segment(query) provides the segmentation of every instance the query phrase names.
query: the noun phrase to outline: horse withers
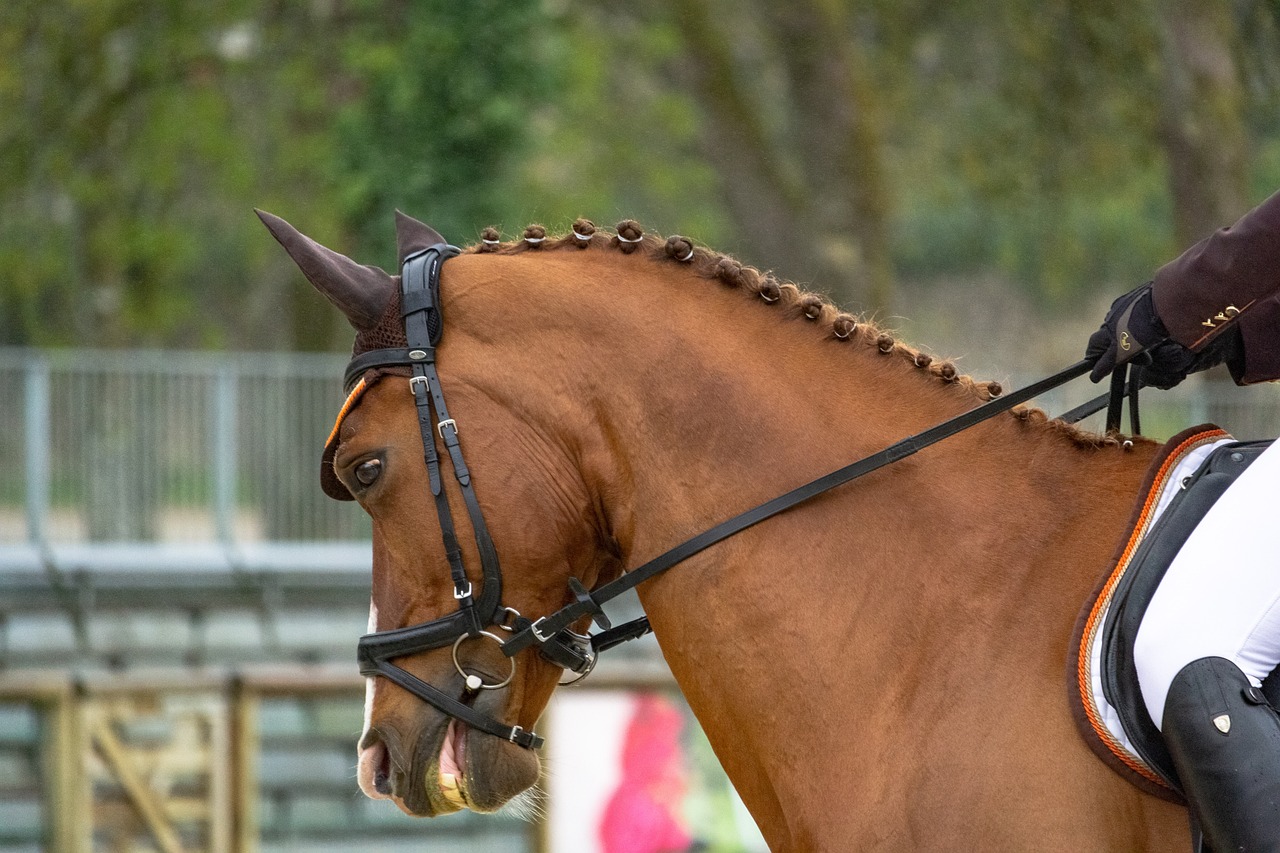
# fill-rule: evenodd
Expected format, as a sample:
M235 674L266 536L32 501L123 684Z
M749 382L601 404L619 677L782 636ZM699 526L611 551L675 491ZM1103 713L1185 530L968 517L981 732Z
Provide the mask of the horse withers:
M357 331L351 395L326 449L322 471L326 492L359 501L374 521L370 635L362 640L362 668L370 677L359 768L360 788L417 816L497 808L537 782L540 770L532 732L591 616L510 656L512 639L537 630L537 621L717 523L966 410L999 392L811 295L678 237L664 242L627 222L611 237L580 220L569 234L500 243L494 234L454 258L435 231L401 214L396 221L403 280L322 247L274 216L262 218L315 286L340 308ZM745 530L639 585L637 591L665 658L731 780L774 850L1168 850L1186 846L1185 810L1134 788L1096 759L1076 732L1063 687L1063 664L1076 613L1111 551L1155 446L1141 440L1127 447L1020 408Z

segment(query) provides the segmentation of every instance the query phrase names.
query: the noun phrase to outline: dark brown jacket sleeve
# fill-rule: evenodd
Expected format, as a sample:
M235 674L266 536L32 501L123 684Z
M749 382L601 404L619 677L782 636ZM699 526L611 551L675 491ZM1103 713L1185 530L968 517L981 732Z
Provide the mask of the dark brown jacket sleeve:
M1197 352L1220 334L1241 334L1244 358L1229 365L1236 381L1242 384L1280 379L1280 193L1276 193L1230 227L1222 228L1158 270L1154 280L1153 296L1156 311L1174 340Z

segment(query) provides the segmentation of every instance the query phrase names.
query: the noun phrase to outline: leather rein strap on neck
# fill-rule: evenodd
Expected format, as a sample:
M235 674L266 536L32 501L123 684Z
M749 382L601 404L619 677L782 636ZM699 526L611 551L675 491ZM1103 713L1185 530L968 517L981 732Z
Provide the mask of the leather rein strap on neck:
M602 628L609 628L607 620L603 621L603 604L708 547L750 527L839 486L900 460L1088 372L1092 363L1086 360L1077 363L1047 378L902 440L887 448L810 482L741 514L728 519L595 590L584 594L575 589L575 600L555 613L539 619L526 629L517 633L503 645L503 654L512 655L533 644L540 645L584 615L591 615ZM643 618L593 636L593 645L598 651L650 631L647 619Z
M441 243L408 256L402 267L402 309L407 347L372 350L351 359L344 382L349 390L368 369L409 366L430 489L436 508L458 609L445 617L416 625L366 634L359 639L357 655L362 675L386 677L436 708L474 728L528 748L540 748L544 739L532 732L500 722L391 663L391 659L453 645L455 666L463 673L456 656L457 646L464 638L486 636L498 641L507 659L532 645L558 666L582 675L589 673L602 651L651 631L646 617L613 628L603 610L603 604L718 542L841 485L904 458L1090 371L1091 361L1081 361L1045 379L980 406L726 520L591 592L573 577L569 582L573 601L559 610L534 621L501 604L502 579L499 563L462 454L457 423L449 416L435 364L435 349L443 330L438 296L441 266L461 250ZM445 448L467 510L480 559L483 587L477 599L465 571L436 448L437 434ZM570 629L583 616L590 616L601 631L585 638ZM467 690L499 687L506 684L484 685L478 677L466 676ZM504 641L484 628L494 625L511 636Z

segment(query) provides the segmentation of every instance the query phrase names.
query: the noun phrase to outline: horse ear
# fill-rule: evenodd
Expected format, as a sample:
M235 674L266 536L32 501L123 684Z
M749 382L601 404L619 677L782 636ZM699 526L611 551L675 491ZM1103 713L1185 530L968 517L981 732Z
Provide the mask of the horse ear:
M416 252L438 244L443 244L447 242L439 233L425 224L397 210L395 214L397 245L400 265L403 266L406 257Z
M368 331L377 325L396 291L396 281L381 268L361 265L346 257L323 246L302 234L284 220L265 211L254 209L262 222L285 249L311 283L337 307L341 310L356 331Z

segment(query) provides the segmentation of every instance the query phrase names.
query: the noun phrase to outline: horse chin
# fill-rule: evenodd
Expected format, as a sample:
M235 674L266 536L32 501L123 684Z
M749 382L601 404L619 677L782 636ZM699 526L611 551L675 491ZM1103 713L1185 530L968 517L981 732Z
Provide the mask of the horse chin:
M456 720L448 719L419 738L408 762L391 761L401 766L392 775L391 799L407 814L426 817L443 815L465 809L484 813L496 811L537 782L540 774L539 760L534 752L471 728Z

